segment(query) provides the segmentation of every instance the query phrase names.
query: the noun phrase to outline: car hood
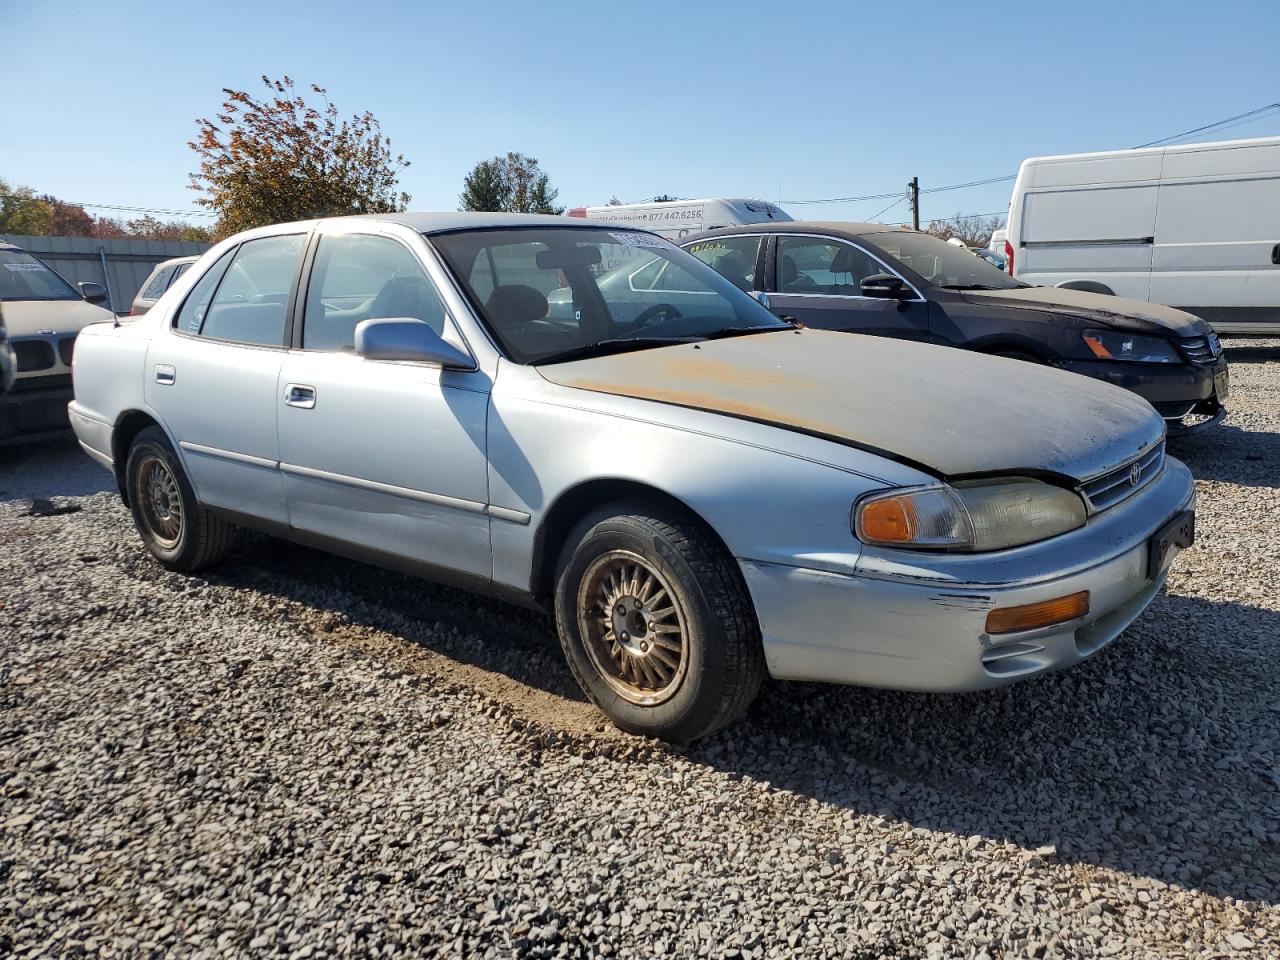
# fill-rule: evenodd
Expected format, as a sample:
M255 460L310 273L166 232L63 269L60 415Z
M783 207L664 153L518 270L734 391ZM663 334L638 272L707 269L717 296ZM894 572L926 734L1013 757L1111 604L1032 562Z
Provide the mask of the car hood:
M1151 302L1082 291L1051 287L1028 287L1004 290L964 291L962 295L967 302L981 306L999 306L1069 314L1115 329L1131 332L1187 337L1208 334L1212 329L1204 320L1184 311Z
M1146 401L1123 389L1053 368L951 348L828 331L806 330L770 333L645 350L538 367L543 378L562 386L660 402L771 424L872 451L948 478L991 473L1049 473L1082 481L1120 465L1162 438L1163 422Z
M40 335L42 331L51 331L59 335L76 333L85 326L92 323L113 320L114 316L110 311L82 300L35 301L29 300L6 300L3 307L5 324L10 338L17 338Z

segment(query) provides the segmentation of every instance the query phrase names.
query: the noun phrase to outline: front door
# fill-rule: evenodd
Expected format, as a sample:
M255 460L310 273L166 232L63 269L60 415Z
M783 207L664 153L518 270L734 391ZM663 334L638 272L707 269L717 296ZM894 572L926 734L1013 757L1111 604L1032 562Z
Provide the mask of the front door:
M286 319L307 235L291 234L250 239L224 254L195 285L168 328L152 339L147 355L145 397L172 433L198 499L203 503L279 523L288 522L282 483L277 467L277 383L285 352Z
M771 309L777 314L794 318L809 327L920 340L929 339L929 304L921 299L902 301L865 297L861 292L861 283L867 276L894 272L851 242L824 237L800 235L782 235L777 238L774 281L769 295Z
M485 431L490 382L483 372L446 370L431 364L368 360L353 354L354 329L362 319L411 318L427 322L448 338L455 336L441 300L416 251L396 237L372 234L335 232L320 236L306 290L301 329L282 367L277 398L281 468L292 527L392 555L487 578L491 576Z

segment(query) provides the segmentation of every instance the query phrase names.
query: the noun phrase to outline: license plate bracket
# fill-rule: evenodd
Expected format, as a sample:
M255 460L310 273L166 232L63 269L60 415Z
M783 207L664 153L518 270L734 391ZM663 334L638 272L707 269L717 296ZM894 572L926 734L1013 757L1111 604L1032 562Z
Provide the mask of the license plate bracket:
M1216 398L1220 403L1229 397L1230 383L1229 370L1225 368L1214 375L1214 386Z
M1193 510L1185 510L1174 516L1148 541L1148 552L1147 573L1148 579L1155 579L1168 567L1174 554L1173 547L1186 548L1191 546L1195 539L1195 514Z

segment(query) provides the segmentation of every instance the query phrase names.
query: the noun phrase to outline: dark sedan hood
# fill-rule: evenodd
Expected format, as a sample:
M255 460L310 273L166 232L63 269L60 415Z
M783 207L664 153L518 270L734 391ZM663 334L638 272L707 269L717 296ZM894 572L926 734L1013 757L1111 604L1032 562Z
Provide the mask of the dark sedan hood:
M1028 287L1008 290L964 291L962 295L966 301L979 306L999 306L1056 313L1067 313L1107 327L1129 332L1187 337L1207 335L1212 329L1206 322L1184 311L1151 302L1054 287Z
M873 451L946 477L991 473L1050 473L1082 480L1120 465L1160 439L1164 423L1147 402L1126 390L1053 368L951 348L828 331L808 330L770 333L645 350L538 367L541 376L559 385L676 405L775 425Z

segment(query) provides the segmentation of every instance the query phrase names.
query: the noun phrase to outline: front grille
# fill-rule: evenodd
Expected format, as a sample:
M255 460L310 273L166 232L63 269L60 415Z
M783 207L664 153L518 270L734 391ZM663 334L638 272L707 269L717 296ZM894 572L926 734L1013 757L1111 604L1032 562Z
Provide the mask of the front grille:
M1116 505L1141 489L1162 471L1165 449L1165 445L1162 441L1147 452L1106 473L1083 484L1081 490L1094 513Z
M25 372L46 369L54 366L55 360L53 347L45 340L30 340L14 339L12 344L17 360L17 372Z
M1221 353L1221 347L1218 335L1212 333L1206 336L1187 338L1180 340L1180 347L1189 360L1195 363L1207 364L1216 361Z
M61 339L58 343L58 353L63 365L70 366L72 362L74 349L76 338L73 336Z

